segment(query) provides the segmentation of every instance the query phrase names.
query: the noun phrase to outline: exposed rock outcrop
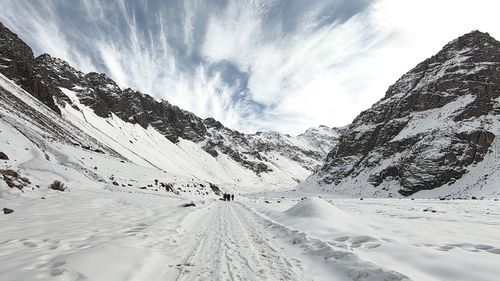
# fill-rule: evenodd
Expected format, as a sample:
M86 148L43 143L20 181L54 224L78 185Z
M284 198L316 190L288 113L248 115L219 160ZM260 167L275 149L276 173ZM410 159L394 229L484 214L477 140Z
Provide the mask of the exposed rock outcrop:
M45 104L50 108L59 114L61 113L55 102L53 97L56 91L54 88L48 86L39 76L36 70L36 62L31 48L25 43L15 34L5 27L0 22L0 73L1 73L18 84L25 90L30 93Z
M482 161L487 153L495 137L495 129L499 122L500 106L498 100L500 93L500 43L485 33L473 31L449 43L437 54L421 63L403 76L393 85L389 87L384 98L358 116L340 138L338 146L328 154L326 162L317 173L309 178L308 182L325 186L330 190L356 188L361 193L368 189L369 195L396 187L399 193L406 196L422 190L431 189L453 182L465 174L469 166Z

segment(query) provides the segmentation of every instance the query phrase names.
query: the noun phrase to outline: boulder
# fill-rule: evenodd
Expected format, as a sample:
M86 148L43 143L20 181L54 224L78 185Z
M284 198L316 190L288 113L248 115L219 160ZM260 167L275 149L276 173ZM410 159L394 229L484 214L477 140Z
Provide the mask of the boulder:
M179 206L182 207L195 207L196 206L195 203L191 202L192 203L185 203Z
M0 160L9 160L9 158L4 152L0 152Z

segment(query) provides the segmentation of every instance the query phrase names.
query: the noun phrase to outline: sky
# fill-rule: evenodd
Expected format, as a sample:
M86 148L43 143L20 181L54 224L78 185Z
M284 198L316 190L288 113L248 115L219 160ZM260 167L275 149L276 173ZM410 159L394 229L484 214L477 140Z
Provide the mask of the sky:
M32 47L36 55L47 53L65 60L77 69L86 72L94 71L106 73L122 88L128 87L168 101L201 117L213 117L229 127L248 133L271 130L298 135L308 128L320 125L335 126L346 126L361 112L383 97L388 87L418 63L436 53L448 42L472 30L481 30L500 40L500 25L497 20L500 4L498 0L273 0L71 0L0 0L0 21L17 34Z

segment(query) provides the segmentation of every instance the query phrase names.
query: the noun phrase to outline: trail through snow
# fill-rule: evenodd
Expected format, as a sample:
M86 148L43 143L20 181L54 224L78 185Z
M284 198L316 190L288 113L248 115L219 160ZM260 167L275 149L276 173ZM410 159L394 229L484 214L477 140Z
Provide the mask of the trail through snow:
M272 239L264 233L263 226L256 221L253 214L236 202L215 202L207 209L208 213L202 214L191 214L199 217L194 219L184 234L187 241L193 241L192 236L194 236L194 246L186 255L176 280L310 280L298 261L288 259ZM191 234L197 227L200 231Z

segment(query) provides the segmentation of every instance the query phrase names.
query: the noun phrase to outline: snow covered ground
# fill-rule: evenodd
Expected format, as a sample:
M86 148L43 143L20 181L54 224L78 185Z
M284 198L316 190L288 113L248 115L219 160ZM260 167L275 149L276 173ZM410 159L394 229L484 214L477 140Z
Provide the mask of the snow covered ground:
M358 258L404 275L413 280L497 280L500 273L500 240L497 233L500 228L500 202L493 200L457 200L448 201L415 199L327 199L312 198L304 200L288 198L263 199L255 198L252 202L251 207L280 225L284 225L303 233L310 240L318 239L330 245L332 253L325 256L327 260L321 261L325 266L332 257L353 255ZM373 279L377 280L394 280L392 279Z
M500 224L500 202L492 200L463 200L457 201L378 199L344 199L256 198L236 197L235 202L225 202L211 196L207 198L139 190L131 192L109 188L82 186L63 192L42 189L23 193L3 193L0 199L0 207L14 208L14 213L0 216L0 280L263 280L497 280L500 273L500 240L497 235ZM193 200L197 207L180 207Z

